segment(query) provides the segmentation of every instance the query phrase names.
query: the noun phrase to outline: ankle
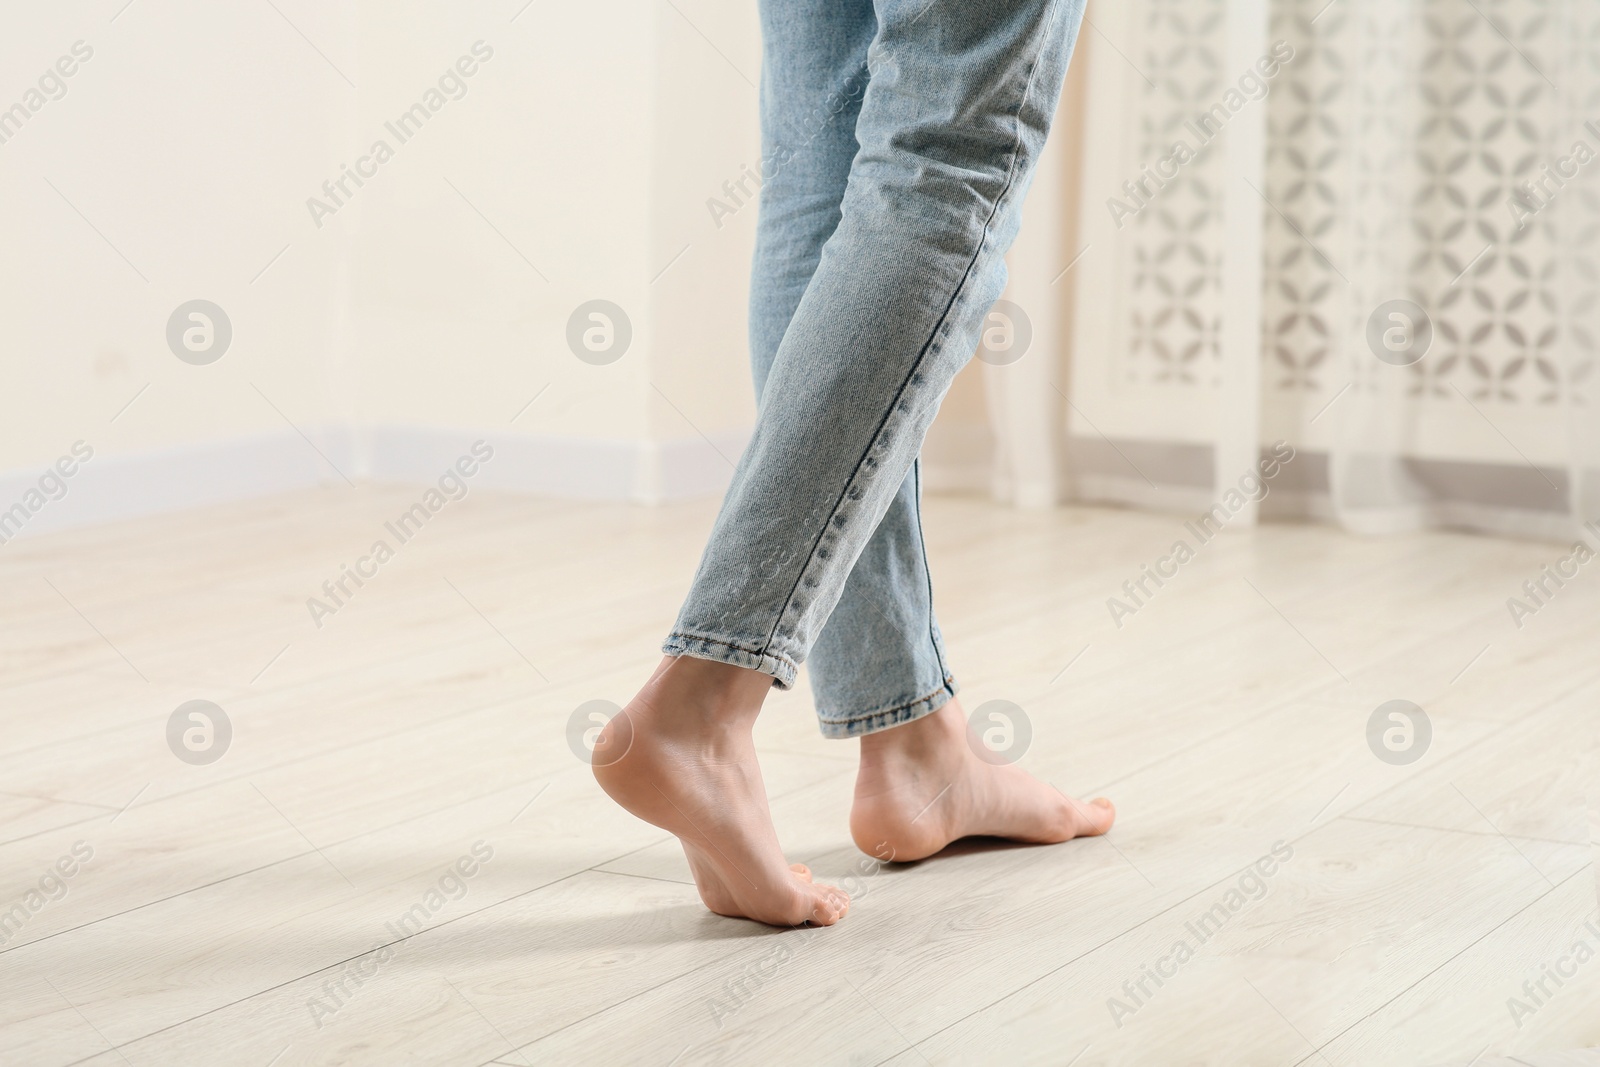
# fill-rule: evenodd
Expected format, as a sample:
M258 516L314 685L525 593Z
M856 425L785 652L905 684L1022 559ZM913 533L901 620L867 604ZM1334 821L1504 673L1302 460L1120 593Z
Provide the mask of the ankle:
M718 733L730 730L748 732L759 713L773 679L759 672L715 661L682 656L667 660L646 687L653 692L648 704L661 726L699 733Z
M952 699L939 709L920 718L890 729L866 735L861 738L860 761L863 768L888 768L908 764L926 764L938 762L952 751L965 744L966 722L958 703Z

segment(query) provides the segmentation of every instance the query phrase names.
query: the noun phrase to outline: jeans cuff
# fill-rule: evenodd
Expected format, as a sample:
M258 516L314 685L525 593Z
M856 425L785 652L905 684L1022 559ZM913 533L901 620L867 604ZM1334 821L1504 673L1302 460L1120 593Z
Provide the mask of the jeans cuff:
M959 692L959 687L952 676L946 675L939 688L910 702L883 709L851 714L841 718L819 710L819 726L824 737L834 739L857 737L889 729L910 722L937 711Z
M670 656L687 656L729 664L758 671L770 675L779 689L788 690L792 688L798 674L798 665L786 655L746 647L723 638L673 631L662 646L663 653Z

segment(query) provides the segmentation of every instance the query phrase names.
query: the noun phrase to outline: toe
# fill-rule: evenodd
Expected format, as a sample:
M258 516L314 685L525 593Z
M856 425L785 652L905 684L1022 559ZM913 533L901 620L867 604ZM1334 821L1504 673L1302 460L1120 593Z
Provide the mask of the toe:
M1110 801L1099 796L1087 804L1057 789L1056 793L1065 804L1061 812L1066 830L1062 840L1085 836L1096 836L1106 833L1110 828L1115 817L1115 810Z
M849 911L849 897L843 891L831 886L816 886L809 920L816 925L831 926L844 917Z
M809 868L803 864L798 863L790 865L790 870L804 881L810 883L813 879L813 875Z
M1104 834L1109 830L1114 822L1116 814L1114 806L1111 801L1103 797L1097 797L1090 801L1088 805L1079 808L1079 815L1087 824L1086 828L1079 832L1083 835L1090 836Z

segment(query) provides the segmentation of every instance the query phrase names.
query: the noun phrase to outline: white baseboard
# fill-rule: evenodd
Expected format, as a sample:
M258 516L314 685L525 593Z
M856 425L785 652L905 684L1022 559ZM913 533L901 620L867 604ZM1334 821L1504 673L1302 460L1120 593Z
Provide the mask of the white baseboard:
M749 434L743 431L719 435L709 441L699 437L662 442L583 439L429 427L381 426L360 429L353 434L358 477L378 483L429 484L481 439L494 448L494 456L474 477L474 485L485 488L570 498L629 501L647 503L721 494L726 489Z
M203 444L163 448L127 455L89 458L64 480L66 492L56 500L43 493L33 497L35 504L43 495L43 505L32 511L24 501L30 490L39 490L46 466L0 474L0 539L12 539L105 522L176 511L307 488L337 477L299 435L287 430ZM337 452L336 443L315 432L307 434L326 452ZM20 504L22 513L12 511Z
M308 428L305 438L292 430L87 460L66 481L66 494L31 511L24 503L25 519L4 514L38 486L46 466L0 474L0 541L67 529L343 483L432 484L480 439L494 446L494 456L473 478L474 487L560 497L650 503L721 494L749 435L745 432L665 442L599 440L416 426L392 426Z

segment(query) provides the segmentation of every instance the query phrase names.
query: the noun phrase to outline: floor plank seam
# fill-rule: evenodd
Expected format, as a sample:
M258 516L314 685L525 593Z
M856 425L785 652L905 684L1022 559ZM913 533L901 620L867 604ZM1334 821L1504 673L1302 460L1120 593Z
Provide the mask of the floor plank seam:
M196 1015L167 1025L116 1045L105 1051L119 1051L178 1027L187 1025L255 998L337 968L378 951L409 941L531 893L540 891L588 872L593 868L585 868L488 904L481 908L444 920L416 933L399 938L278 983L209 1009ZM92 1056L73 1061L62 1067L73 1067L106 1054L99 1051Z
M1518 840L1581 848L1591 845L1588 840L1578 840L1572 841L1519 834L1435 826L1392 820L1384 820L1346 814L1334 817L1349 821L1408 828L1495 838L1507 838Z
M1354 687L1353 683L1342 681L1308 684L1290 695L1279 699L1243 719L1194 740L1182 748L1170 752L1105 783L1101 788L1109 788L1137 775L1164 764L1183 752L1236 732L1251 725L1260 719L1286 710L1298 703L1309 700L1321 694L1331 693L1345 687ZM1429 643L1432 639L1425 639L1396 653L1392 652L1354 668L1354 672L1359 675L1395 658L1403 657L1405 653ZM1463 625L1463 629L1480 618L1490 618L1499 612L1487 612ZM1589 681L1600 679L1599 671Z
M916 1042L914 1047L918 1047L954 1026L985 1012L1043 980L1124 937L1165 914L1212 890L1242 873L1246 867L1241 867L1128 928L1120 933L1093 947L983 1006L956 1019ZM1582 683L1552 697L1530 713L1529 718L1546 713L1548 710L1600 678L1600 671L1596 673ZM1446 757L1440 762L1447 762L1458 758L1503 730L1526 725L1527 718L1506 723L1498 730L1467 745ZM1290 843L1298 845L1321 829L1338 821L1342 813L1309 830L1293 839ZM1403 785L1402 781L1386 787L1347 810L1378 800L1391 791ZM873 1066L878 1067L896 1057L890 1057ZM1301 1059L1294 1067L1305 1061Z
M581 870L575 871L561 877L526 890L520 891L512 895L490 903L483 907L470 912L466 912L421 931L415 934L400 938L385 945L375 947L351 957L337 961L322 967L317 968L311 971L263 989L255 991L245 996L208 1010L190 1018L173 1023L166 1026L150 1032L116 1046L111 1051L116 1051L164 1032L175 1027L184 1026L214 1013L247 1001L267 994L292 983L305 980L314 976L336 968L341 967L355 960L386 947L390 947L423 935L469 917L489 910L532 893L537 892L586 873L617 873L597 870L602 864L615 862L624 856L629 855L638 850L636 849L625 853L620 856L606 859ZM819 783L809 783L803 786L799 786L782 794L777 794L777 798L801 791ZM76 1067L76 1065L85 1062L85 1060L77 1060L63 1067ZM667 835L655 844L663 843L668 840L671 840L671 836ZM314 853L309 849L307 852L300 854L301 857L308 856ZM492 795L496 792L503 792L507 790L497 790L485 795ZM371 832L381 832L382 829L389 829L393 827L384 827L377 831ZM676 979L679 975L667 980L669 982ZM690 973L694 970L700 968L694 968L684 974ZM96 1053L95 1056L105 1055L103 1053ZM599 1010L609 1010L610 1006ZM734 950L734 952L730 952L730 956L739 950ZM47 935L50 936L57 936L65 930L55 935ZM184 892L192 892L197 890L188 890ZM543 1036L535 1040L543 1040ZM47 938L40 938L40 942ZM38 942L29 942L30 945ZM465 803L470 801L464 801L458 803ZM89 1060L95 1057L88 1057ZM339 842L335 844L344 843L345 842ZM177 896L185 895L181 893ZM720 960L711 962L720 962ZM265 865L271 866L276 864ZM721 957L724 959L729 957Z
M1543 891L1531 901L1499 922L1385 1002L1350 1024L1294 1063L1291 1067L1299 1067L1313 1056L1321 1055L1324 1049L1407 993L1504 926L1543 900L1555 893L1570 880L1583 874L1592 867L1593 861L1587 861L1583 865Z
M48 741L26 748L0 753L0 763L51 747L89 740L98 740L111 733L145 727L154 722L165 722L165 717L130 720L123 724L65 738ZM254 688L251 682L238 687L239 694L253 697L270 695L283 697L292 696L297 689L309 688L348 677L351 672L348 665L339 669L277 687ZM443 653L482 644L481 638L466 638L452 643L428 646L428 652ZM375 670L387 665L406 662L415 657L415 651L370 663L358 665L358 670ZM56 679L56 674L29 680L23 684L35 684ZM68 669L58 673L60 677L75 677L81 670ZM540 689L559 688L558 683L544 683ZM478 708L462 714L468 714L487 709Z
M0 796L8 796L23 799L29 799L70 806L98 808L113 812L120 810L115 807L94 802L65 800L61 798L0 790Z
M527 698L530 694L524 693L512 698L465 710L454 712L388 733L369 737L243 772L155 798L145 803L146 808L222 786L290 767L312 760L362 747L369 744L402 736L408 733L496 710L512 701ZM94 821L96 816L65 825L72 826ZM14 841L27 840L40 834L24 835ZM0 841L0 846L12 843ZM166 721L152 719L147 722Z
M170 895L145 902L73 927L57 931L30 941L0 949L0 955L89 927L219 885L287 863L317 854L316 849L308 849L253 868L184 889ZM525 788L530 782L520 782L513 786L504 787L458 801L329 843L323 848L334 848L423 819L430 818L443 812L516 788Z
M1105 947L1124 937L1148 923L1157 919L1164 914L1227 881L1231 878L1236 876L1244 870L1243 866L1232 872L1228 875L1200 889L1186 897L1176 902L1133 925L1126 930L1089 949L1070 960L1065 962L1057 967L1038 976L1001 997L992 1002L949 1023L947 1025L919 1040L912 1045L914 1050L924 1043L953 1026L987 1010L1032 986L1037 983L1060 971L1084 958L1088 955ZM251 994L215 1008L187 1020L183 1020L149 1033L133 1040L122 1045L117 1046L118 1049L149 1038L163 1032L176 1026L182 1026L220 1010L233 1006L234 1004L241 1003L254 997L263 995L294 981L300 981L336 967L342 966L354 959L358 959L374 950L368 950L368 951L349 958L344 960L337 961L327 966L320 968L314 970L287 982L278 984L263 990L259 990ZM525 895L530 892L534 892L581 874L596 870L602 864L598 863L582 871L578 871L546 884L532 889L520 892L504 899L490 904L481 909L458 916L430 928L410 937L419 937L423 934L457 921L499 905L518 898ZM1600 678L1600 672L1597 672L1595 676L1581 684L1553 697L1547 701L1532 713L1534 715L1542 714L1562 700L1585 687L1594 678ZM1497 733L1501 731L1492 731L1490 735L1464 747L1446 758L1446 762L1451 759L1459 758L1463 754L1492 737L1494 733ZM1320 826L1314 826L1304 834L1297 837L1292 842L1298 844L1324 827L1338 821L1339 815L1333 818L1328 820ZM1393 789L1399 788L1402 782L1398 782L1361 801L1362 804L1369 803L1380 798L1387 792ZM545 1039L561 1031L557 1030L541 1037L521 1047L527 1047ZM787 791L785 795L799 791L803 789L808 788L821 783L808 783L793 790ZM1514 726L1522 725L1526 725L1526 718L1517 722L1505 724L1501 729L1508 729ZM590 1016L597 1015L618 1005L614 1004L601 1009ZM729 953L728 955L711 962L721 962L722 959L730 958L734 953ZM409 937L400 939L390 944L396 944L402 941L411 939ZM692 969L684 974L692 973L696 970L702 969L700 966ZM615 862L615 859L609 859L601 862L604 863ZM667 980L670 982L683 975L679 975ZM1557 883L1557 885L1564 884L1568 879L1564 878L1561 883ZM1337 1040L1342 1033L1329 1040ZM618 1002L618 1004L625 1003L626 1000ZM85 1061L80 1060L73 1063L80 1063ZM575 1020L575 1023L580 1022L585 1020ZM613 872L597 872L600 873L615 873ZM709 963L701 966L709 966ZM96 1053L97 1056L104 1053ZM497 790L497 792L505 790Z
M691 880L674 879L623 871L609 870L603 867L592 868L593 873L610 875L614 876L647 880L680 886L695 887L695 883Z

